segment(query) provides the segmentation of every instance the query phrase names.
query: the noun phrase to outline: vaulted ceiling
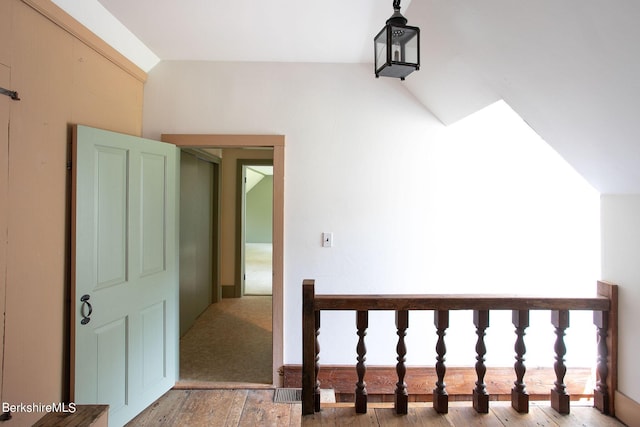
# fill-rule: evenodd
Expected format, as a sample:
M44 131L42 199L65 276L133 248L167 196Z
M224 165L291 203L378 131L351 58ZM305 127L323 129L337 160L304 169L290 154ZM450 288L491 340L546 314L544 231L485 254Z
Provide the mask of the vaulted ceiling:
M640 193L640 24L640 3L635 0L562 0L515 1L511 0L404 0L401 7L410 24L421 27L421 69L401 83L445 124L450 124L500 99L504 100L601 193ZM372 38L392 12L392 0L269 0L236 0L230 1L208 0L53 0L144 69L152 68L158 60L190 60L348 63L372 63Z

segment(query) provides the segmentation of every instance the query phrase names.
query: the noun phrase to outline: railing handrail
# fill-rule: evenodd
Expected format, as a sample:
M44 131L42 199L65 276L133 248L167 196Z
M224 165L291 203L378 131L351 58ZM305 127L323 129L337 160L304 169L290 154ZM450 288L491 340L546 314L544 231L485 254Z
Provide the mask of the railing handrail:
M597 335L598 358L597 363L597 381L594 397L595 406L603 412L613 414L613 397L611 393L617 382L617 327L618 293L617 286L603 282L597 282L597 297L546 297L538 295L478 294L399 294L343 295L333 294L315 295L314 280L303 280L302 332L303 374L302 378L303 398L302 413L307 414L320 410L318 371L319 367L319 348L318 339L321 311L332 310L348 310L357 312L357 330L359 338L357 371L359 377L356 393L356 412L366 412L366 391L363 379L366 370L364 338L368 324L368 312L378 310L396 311L396 324L399 339L397 347L398 357L398 380L396 392L396 412L406 414L407 394L404 382L406 349L404 339L408 325L408 312L418 310L434 310L434 320L439 338L436 348L438 355L436 366L438 377L434 391L434 407L439 412L446 412L448 398L443 380L445 372L444 357L446 350L444 336L449 324L449 311L462 310L472 310L478 338L476 370L479 376L474 393L474 408L480 412L488 412L488 396L483 379L485 369L484 360L484 331L489 325L489 312L496 310L511 310L517 337L515 346L516 356L515 370L518 377L512 392L512 406L520 412L528 410L528 397L523 380L525 370L524 361L524 331L529 325L529 310L547 310L552 312L552 323L556 330L556 362L554 367L557 378L551 394L552 407L562 413L568 413L569 398L563 380L566 369L564 363L565 345L563 339L564 331L569 325L569 312L575 310L586 310L593 311ZM476 402L476 392L483 399Z
M610 300L606 297L554 297L490 294L424 294L420 295L412 294L342 295L325 294L314 296L314 310L583 310L608 311L610 307Z

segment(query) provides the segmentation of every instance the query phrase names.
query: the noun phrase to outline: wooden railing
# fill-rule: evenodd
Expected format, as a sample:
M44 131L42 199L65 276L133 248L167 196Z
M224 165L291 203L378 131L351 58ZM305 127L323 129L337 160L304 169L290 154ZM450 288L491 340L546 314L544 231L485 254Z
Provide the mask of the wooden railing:
M526 389L524 356L526 351L524 336L529 323L529 310L549 310L556 335L554 372L556 376L555 387L550 390L551 406L560 413L570 413L570 397L564 384L566 347L564 341L565 330L569 325L569 313L573 310L592 310L597 333L596 387L594 391L594 406L604 413L613 415L613 396L617 383L617 286L599 281L597 288L598 296L590 298L568 298L503 295L315 295L314 280L304 280L303 285L302 332L303 336L302 397L302 414L307 415L320 411L320 384L318 380L320 353L318 338L320 330L320 312L328 310L349 310L357 312L355 329L358 336L356 364L357 382L355 386L355 409L357 413L367 413L366 369L365 360L366 354L365 337L368 326L368 315L371 310L394 310L398 339L396 348L397 356L396 374L398 379L394 395L394 406L397 414L406 414L408 410L408 392L405 380L406 371L405 358L407 350L405 340L410 310L433 310L437 334L435 370L437 377L433 391L433 407L439 413L447 413L449 397L444 379L446 372L445 359L446 349L444 336L449 324L449 311L454 310L472 310L477 335L475 368L477 376L476 386L472 393L473 406L478 413L487 413L489 409L489 397L484 380L486 370L485 361L486 347L484 342L485 332L489 325L489 313L493 310L511 310L516 337L514 346L516 362L514 366L515 381L511 393L511 405L517 412L529 412L529 396Z

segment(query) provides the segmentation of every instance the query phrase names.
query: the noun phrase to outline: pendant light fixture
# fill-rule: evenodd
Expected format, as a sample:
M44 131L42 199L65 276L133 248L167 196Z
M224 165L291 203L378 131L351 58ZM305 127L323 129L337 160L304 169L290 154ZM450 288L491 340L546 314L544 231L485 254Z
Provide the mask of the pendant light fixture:
M420 63L420 54L419 33L420 31L418 27L407 26L407 20L400 12L400 0L393 0L394 13L386 22L386 24L374 39L375 57L375 73L376 77L382 76L398 78L402 80L413 71L419 69Z

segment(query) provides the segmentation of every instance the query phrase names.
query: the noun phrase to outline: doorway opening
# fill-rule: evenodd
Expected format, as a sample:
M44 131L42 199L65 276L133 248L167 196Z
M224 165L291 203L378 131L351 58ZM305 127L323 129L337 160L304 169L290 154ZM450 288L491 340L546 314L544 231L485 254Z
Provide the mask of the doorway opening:
M217 271L211 273L217 282L217 290L211 295L220 295L220 300L209 307L216 313L216 324L212 327L205 328L209 335L200 337L200 344L217 339L226 344L234 333L245 340L238 344L230 346L227 351L233 360L246 358L245 367L235 371L248 371L261 359L267 363L266 376L237 380L229 376L207 381L211 387L221 387L220 382L233 383L243 382L243 386L282 386L282 380L279 371L283 363L283 290L283 245L284 136L273 135L163 135L162 140L184 148L219 152L221 160L219 164L220 170L218 222L212 227L219 232L218 240L212 244L217 249L219 262ZM227 197L223 188L226 174L231 170L233 174L233 188L237 186L237 159L260 157L264 151L268 152L268 164L256 166L272 166L271 175L262 171L268 181L272 180L271 257L271 295L264 294L257 295L257 291L246 292L244 280L237 280L239 269L243 273L249 268L244 262L241 269L236 267L237 252L246 253L245 245L236 245L238 231L235 222L226 222L223 210L231 204L237 210L237 202L235 195L232 200ZM199 387L208 387L201 381L185 381L181 371L178 387L189 388L195 384ZM213 363L217 357L196 342L195 351L205 353L201 356ZM229 240L229 233L233 242L231 249L222 242ZM197 320L211 315L208 307ZM234 370L224 365L221 370L230 372ZM224 162L233 158L233 167ZM231 274L227 269L231 258ZM248 343L255 349L247 350ZM245 315L254 317L249 320ZM186 358L181 363L181 369Z
M273 256L273 161L266 159L262 160L239 159L237 163L238 178L238 187L237 194L242 195L238 199L240 203L238 214L239 237L236 245L241 250L236 260L238 264L242 296L261 296L272 295Z

